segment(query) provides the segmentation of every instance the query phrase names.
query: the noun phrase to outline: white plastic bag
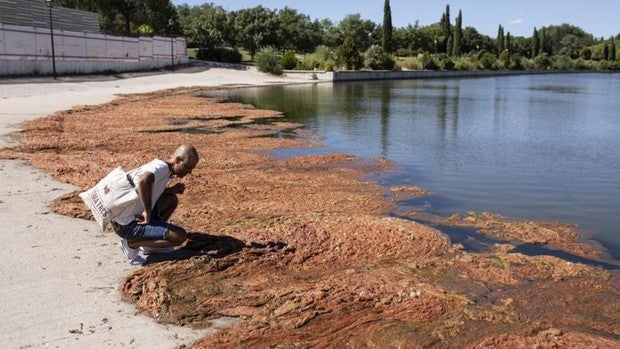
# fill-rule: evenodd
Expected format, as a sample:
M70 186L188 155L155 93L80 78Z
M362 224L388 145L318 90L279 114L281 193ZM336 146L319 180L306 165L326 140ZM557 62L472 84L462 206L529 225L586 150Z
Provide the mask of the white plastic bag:
M104 231L106 227L111 221L125 210L128 206L140 199L133 185L130 181L126 172L120 167L113 170L91 189L79 194L82 199L91 210L101 230Z

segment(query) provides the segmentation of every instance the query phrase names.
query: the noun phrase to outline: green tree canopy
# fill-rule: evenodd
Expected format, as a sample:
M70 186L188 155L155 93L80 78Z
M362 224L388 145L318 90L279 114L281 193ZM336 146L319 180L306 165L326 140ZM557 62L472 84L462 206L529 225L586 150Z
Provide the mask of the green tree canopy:
M236 34L236 41L240 46L249 51L253 59L256 52L262 47L276 45L276 37L278 25L277 15L275 11L267 9L262 6L258 6L253 8L243 9L233 13L234 21L234 27Z
M316 47L322 43L321 31L321 23L317 21L311 22L310 17L299 13L295 10L287 7L277 12L277 25L276 34L277 38L275 44L281 49L287 49L305 53L313 52Z

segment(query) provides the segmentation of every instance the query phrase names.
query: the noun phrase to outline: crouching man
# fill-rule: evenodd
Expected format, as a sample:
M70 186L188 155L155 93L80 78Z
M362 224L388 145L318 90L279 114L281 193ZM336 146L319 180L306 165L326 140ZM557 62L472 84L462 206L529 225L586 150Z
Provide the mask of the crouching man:
M145 254L173 251L175 247L184 243L187 238L186 232L183 228L167 222L178 205L178 199L176 194L182 194L185 188L183 184L179 183L171 187L167 187L169 180L174 176L182 178L191 173L198 163L199 157L195 148L190 145L181 145L167 161L156 159L132 171L128 178L135 186L139 198L112 221L112 226L115 231L122 239L119 244L128 261L133 264L141 264L143 261L139 254L139 248Z

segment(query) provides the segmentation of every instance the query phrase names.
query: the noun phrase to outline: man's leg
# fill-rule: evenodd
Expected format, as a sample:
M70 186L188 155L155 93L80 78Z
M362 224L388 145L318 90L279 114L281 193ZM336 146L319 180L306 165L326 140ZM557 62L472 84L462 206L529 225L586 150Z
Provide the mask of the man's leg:
M175 194L164 193L158 199L154 209L157 212L153 212L159 217L157 219L163 222L167 222L173 213L176 209L178 205L179 200Z
M187 240L187 233L183 228L173 224L168 223L166 232L163 239L147 240L137 240L129 242L129 247L133 248L144 247L148 247L163 248L180 246L182 244Z

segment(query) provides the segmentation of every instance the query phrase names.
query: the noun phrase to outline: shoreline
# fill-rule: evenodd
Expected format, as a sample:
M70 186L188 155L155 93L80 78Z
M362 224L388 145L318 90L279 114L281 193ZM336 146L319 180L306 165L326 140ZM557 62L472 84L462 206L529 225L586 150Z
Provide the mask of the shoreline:
M494 283L498 281L491 281L493 277L481 273L478 269L481 267L486 270L489 268L499 274L500 278L500 284L504 282L507 286L516 283L520 283L518 273L514 275L514 271L498 270L493 268L493 264L487 265L488 259L492 262L493 258L498 258L503 263L516 263L516 265L524 265L534 269L528 272L535 278L543 278L543 280L550 277L554 279L559 278L571 278L573 274L580 276L588 272L592 272L590 268L586 267L570 266L567 267L552 258L536 258L536 259L515 255L511 256L505 252L506 247L497 247L498 251L490 256L477 256L461 251L457 247L446 244L445 237L441 237L434 229L425 227L414 223L401 222L392 218L380 217L375 220L374 215L385 209L378 207L368 209L368 205L376 203L375 199L357 197L370 189L371 198L382 191L372 185L370 188L359 189L360 192L353 191L354 195L347 198L343 202L337 201L332 203L331 200L318 200L325 206L332 207L325 212L325 207L312 206L313 201L309 198L304 202L298 202L297 205L302 207L291 208L296 217L302 211L307 213L301 215L297 218L293 218L292 222L287 222L288 218L281 221L277 219L269 218L268 212L273 209L270 205L258 210L252 206L263 201L260 200L255 202L251 201L247 203L248 199L246 198L236 204L246 203L243 205L249 205L245 209L254 214L257 212L267 211L265 213L267 221L263 221L263 218L251 216L231 225L234 228L224 227L220 227L219 230L209 225L210 228L200 228L199 231L214 232L228 232L233 235L226 235L231 238L238 238L250 248L241 255L249 261L245 264L235 264L235 259L230 256L224 256L222 260L228 263L233 263L231 269L233 273L228 275L235 281L232 283L238 283L243 285L249 281L251 285L263 279L269 280L269 278L280 273L276 271L287 271L284 275L293 272L294 268L299 268L300 261L296 260L297 256L306 256L304 257L299 257L304 268L309 268L315 272L324 269L322 260L324 259L331 264L334 270L327 275L318 274L322 276L318 280L320 292L327 292L328 296L332 292L345 295L350 291L359 292L361 287L362 293L367 292L368 294L355 300L354 303L349 304L364 317L372 316L371 314L379 310L387 313L383 316L393 317L397 317L403 314L410 314L415 318L422 316L420 319L426 319L426 316L432 316L427 321L434 321L433 319L441 313L442 303L445 302L458 309L469 311L470 304L467 302L463 303L463 299L467 300L469 296L460 294L457 290L448 288L449 283L444 284L445 280L438 280L437 284L433 283L429 284L424 282L424 274L415 276L414 280L418 280L417 283L413 283L408 287L415 287L407 291L410 293L401 294L400 285L403 281L398 281L403 274L399 273L398 279L394 279L395 275L389 275L390 268L397 268L400 263L392 264L390 257L387 269L384 270L380 263L386 263L381 258L376 261L377 265L366 270L364 265L368 264L368 261L373 262L377 254L382 254L386 252L389 254L394 254L394 258L405 258L404 262L417 264L416 269L426 270L425 264L430 263L437 263L435 267L445 271L451 274L454 263L461 268L464 268L464 272L468 275L468 278L472 278L478 282L490 282ZM324 298L322 297L317 298L316 293L319 290L313 290L312 287L316 282L313 280L311 284L307 284L298 285L294 284L290 285L285 284L284 290L275 289L277 295L283 291L292 287L296 291L289 295L290 291L282 293L274 304L268 303L266 306L267 309L254 309L249 305L244 307L243 304L248 301L246 298L259 297L266 297L261 294L259 290L252 291L250 286L245 286L250 288L248 297L242 294L238 300L241 304L232 303L237 306L232 308L220 309L216 313L222 315L239 316L253 323L257 321L264 321L263 316L273 317L274 326L279 327L289 328L289 326L304 326L307 322L311 328L309 330L313 333L323 333L312 330L312 326L321 326L321 321L313 321L313 319L321 314L308 314L306 311L295 306L295 299L300 297L308 301L317 302L317 307L321 308L321 306L332 307L336 307L332 312L337 318L339 313L333 311L339 309L340 305L328 303L332 297ZM211 189L217 188L225 190L219 194L227 193L233 190L233 195L241 195L240 199L244 198L245 192L254 193L260 197L267 195L266 198L270 198L269 193L264 191L265 183L261 182L254 183L252 179L261 179L272 186L282 182L286 183L290 177L283 177L278 181L279 176L286 176L287 172L280 173L274 170L269 170L269 176L276 176L276 178L262 177L266 174L262 164L258 166L258 172L250 172L243 175L248 177L235 178L243 173L235 169L240 165L228 165L229 160L225 158L221 160L217 160L214 166L215 172L209 172L209 181L206 182ZM122 292L126 295L134 295L135 290L145 286L156 287L152 290L156 296L158 291L157 286L161 282L168 284L174 285L173 281L167 280L170 274L174 273L174 270L170 269L171 265L165 263L160 265L154 265L139 269L132 269L135 273L127 277L122 285ZM275 164L277 169L285 170L282 164L286 167L293 169L298 167L301 172L294 172L294 179L312 169L316 170L315 165L319 165L318 172L312 172L316 175L321 175L322 171L321 167L325 166L329 169L333 160L337 164L343 161L347 162L352 160L344 154L340 156L314 157L310 156L302 159L291 159L287 161L277 161ZM482 315L483 318L498 316L503 319L510 322L514 317L513 313L515 312L514 305L511 298L504 298L511 294L502 292L489 298L500 298L503 305L498 305L498 312L494 310L483 310L490 311L487 315ZM199 209L198 214L191 211L185 213L192 215L196 218L203 218L202 214L212 218L212 214L216 216L222 212L228 211L227 207L221 205L231 205L235 206L235 202L218 201L214 199L210 199L209 205L214 207L204 207ZM213 267L213 259L206 257L205 258L194 260L182 260L178 261L177 265L181 265L183 269L187 269L187 273L197 272L204 268ZM353 219L354 225L360 227L355 230L350 229L350 223L342 223L338 214L342 209L341 204L347 206L349 199L361 206L351 206L352 212L357 212L360 207L366 207L368 212L360 216L358 211L354 216L345 215L344 218ZM253 275L248 279L243 278L243 268L250 268L249 271L253 271L252 266L256 263L260 266L268 266L273 257L275 260L282 259L287 263L280 265L278 264L276 269L270 271L268 270L258 275ZM133 300L141 309L152 314L159 309L161 309L157 302L153 304L149 301L150 297L149 292L143 295L138 295ZM215 343L232 345L234 343L227 340L237 338L234 331L217 338L204 338L200 345L204 347L210 347ZM256 338L252 336L252 327L246 324L240 327L236 327L235 331L244 335L249 344L267 344L267 339ZM496 223L492 220L498 218L481 216L465 217L461 223L458 217L451 217L455 224L471 223L466 220L470 218L479 221L482 225L494 224L506 224L498 219ZM313 237L307 246L300 241L298 245L293 244L293 240L285 235L274 234L283 229L290 229L292 228L299 229L299 232L291 231L297 239L302 239L305 235L309 234ZM232 163L249 164L253 164L255 160L259 163L266 160L269 168L273 168L272 160L268 160L262 159L254 160L251 155L248 159L244 158L243 152L239 153L230 153L230 155L234 155L232 159ZM114 114L114 105L108 104L104 107L87 108L77 111L79 112L102 113L105 115L110 113ZM336 244L337 250L332 251L329 243L319 250L315 251L314 243L324 244L323 240L330 241L339 237L343 238ZM341 250L348 251L350 248L353 254L349 258L345 258L345 269L341 270L338 262L342 263L338 256ZM536 271L539 267L538 262L542 265L550 263L554 269L551 275L543 274L543 276L539 275L541 271ZM403 232L418 242L413 246L400 246L403 242L400 234ZM564 331L568 331L565 336L561 332L557 337L561 340L563 336L569 340L575 336L580 340L581 332L576 333L569 330ZM242 234L244 229L250 229L247 233L250 235L234 235L234 229L235 224L239 227L245 227L247 223L249 226L240 230ZM361 184L368 186L370 183L347 182L346 187L349 192L355 186ZM535 329L531 330L532 334L537 335L553 328L549 329L543 325L540 329ZM332 328L338 328L327 312L328 321L323 325ZM396 188L394 192L400 195L407 195L408 188ZM344 285L340 284L342 279L349 280L350 285L356 287L350 290ZM313 340L311 335L305 335L300 332L300 337L296 337L303 342L303 340ZM80 328L75 328L70 330L72 334L82 335L84 331ZM422 306L422 309L436 309L430 310L430 314L426 314L424 310L421 314L416 313L418 306ZM341 176L346 176L346 177L331 178L334 176L329 175L330 180L347 178L352 174L345 171ZM176 105L180 108L174 112L184 114L180 110L181 105L185 106L186 103L178 104L184 99L180 98ZM529 226L515 225L512 229L516 230L527 229ZM264 230L259 228L265 224L269 227L275 226L275 232L270 229ZM87 233L82 235L85 240L92 240L92 230L91 234ZM342 168L335 164L333 169L340 171L346 170L346 166ZM597 278L601 275L608 275L596 270L594 277ZM387 274L380 274L373 276L375 272L373 269L382 270L382 272ZM137 340L128 342L132 345L144 344ZM337 334L335 334L336 337L331 339L336 341L344 339ZM308 177L307 180L302 182L310 184L314 177ZM119 101L118 104L127 106L129 101ZM303 209L303 205L310 204L313 209ZM609 344L606 340L602 339L598 342L603 345ZM273 281L279 281L276 279L271 282L267 282L265 285L275 286ZM223 275L222 278L226 279L227 270L222 270ZM391 292L395 292L395 295L390 297L389 299L385 298L386 294L390 296ZM258 231L248 227L256 225L258 224ZM304 319L301 325L297 325L300 317ZM321 185L319 181L317 184L328 189L332 186ZM355 236L350 236L349 231L356 231ZM378 276L379 284L371 280ZM429 335L425 335L426 339L422 338L421 340L431 340ZM191 308L191 297L183 300L189 302ZM226 171L234 170L231 177ZM193 112L191 108L187 110L190 116ZM326 229L324 233L317 227L322 227ZM85 221L85 224L95 225L92 222ZM366 313L366 309L374 309L370 313ZM461 280L463 283L462 288L467 284L465 280ZM251 132L260 134L260 130L255 130ZM63 113L64 117L70 117L68 113ZM375 232L372 227L381 233L371 234ZM538 227L534 227L533 233L537 232ZM213 275L208 274L202 277L213 277ZM222 176L221 180L217 177L211 177L216 175ZM46 213L44 216L53 218L51 215ZM348 309L347 302L344 302L345 309ZM77 336L78 340L84 339L84 337ZM309 287L311 292L303 291ZM370 231L364 225L370 225ZM115 244L111 244L110 249L113 249ZM208 188L202 190L205 192L209 192ZM353 242L344 240L352 238ZM97 332L98 328L94 327L93 331ZM227 185L233 185L233 188L228 188ZM265 249L260 246L266 246L270 248ZM268 112L264 115L274 115ZM295 341L295 337L293 337L289 340ZM217 297L213 297L216 298L213 302L217 303ZM66 258L63 254L59 258ZM241 189L235 186L242 185ZM52 189L53 192L57 192L57 189ZM378 192L372 195L373 190ZM305 196L310 193L301 193ZM317 344L322 342L309 342ZM213 219L215 222L220 221L217 219ZM288 270L289 265L293 270ZM235 149L235 143L231 143ZM218 188L225 184L224 188ZM277 186L270 190L276 190ZM322 219L328 219L324 223ZM326 285L332 285L326 289ZM116 293L113 289L110 293ZM558 333L555 329L552 333ZM387 342L379 342L387 345ZM262 258L261 255L264 255L266 259ZM166 315L173 316L175 313ZM597 340L601 337L594 337ZM269 247L271 243L274 247ZM413 248L413 252L408 250ZM407 270L412 267L407 266ZM314 270L317 266L319 270ZM384 285L388 289L383 289ZM267 312L263 315L263 310ZM382 330L380 326L377 330ZM527 334L524 338L529 338ZM252 166L247 167L251 170ZM379 236L382 237L375 241ZM168 104L162 104L163 107ZM236 180L240 182L235 184ZM325 198L331 198L330 195ZM385 242L389 244L384 246ZM361 249L360 246L366 246ZM385 252L382 249L387 248ZM208 286L213 283L207 283ZM490 342L495 339L489 339ZM174 116L177 118L182 116ZM182 136L174 136L178 138ZM15 173L19 172L15 169ZM318 190L318 186L314 191ZM341 236L337 234L345 234ZM297 288L301 286L301 290ZM346 317L342 320L346 321ZM286 187L283 188L286 192ZM291 193L286 194L291 196ZM333 229L333 232L328 232ZM509 229L508 233L512 232ZM265 144L268 146L269 142ZM244 222L245 219L249 221ZM108 323L110 319L105 322ZM363 336L359 338L362 340ZM342 270L344 273L341 275ZM219 171L227 170L223 172ZM364 244L371 243L368 245ZM370 239L370 241L365 240ZM320 300L325 299L325 301Z
M98 347L125 348L176 348L191 343L214 330L192 330L182 327L158 324L152 317L137 314L134 306L122 301L117 290L119 281L135 268L124 262L114 236L99 233L94 222L62 216L50 212L49 204L54 199L76 188L52 179L50 175L21 160L0 160L0 222L5 228L6 239L1 254L0 306L5 320L0 325L0 346L8 348L50 346L68 348ZM242 71L223 69L211 69L203 72L152 74L124 79L59 78L57 82L51 78L11 79L10 83L0 85L0 147L13 147L19 144L9 134L23 130L25 121L39 118L78 105L97 105L117 99L119 94L140 93L184 86L218 86L230 84L270 85L274 83L306 83L300 79L270 76L252 70ZM229 326L230 320L214 321L213 329Z

